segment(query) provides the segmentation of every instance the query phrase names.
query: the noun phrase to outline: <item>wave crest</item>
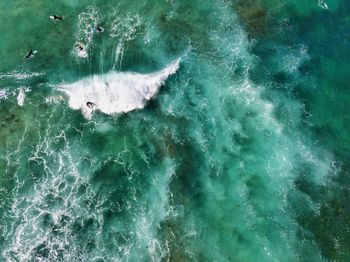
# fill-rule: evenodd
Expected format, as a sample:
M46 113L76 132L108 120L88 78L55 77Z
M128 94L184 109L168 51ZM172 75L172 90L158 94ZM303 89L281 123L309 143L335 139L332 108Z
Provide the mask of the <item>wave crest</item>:
M94 110L98 110L106 114L111 115L117 113L123 113L138 109L144 108L146 102L156 95L158 91L168 77L177 72L181 60L177 59L171 63L164 69L154 73L148 74L143 74L132 72L110 72L106 74L88 77L71 84L62 84L59 89L69 96L69 107L76 110L81 110L86 119L91 119ZM91 102L94 106L87 105L87 102Z

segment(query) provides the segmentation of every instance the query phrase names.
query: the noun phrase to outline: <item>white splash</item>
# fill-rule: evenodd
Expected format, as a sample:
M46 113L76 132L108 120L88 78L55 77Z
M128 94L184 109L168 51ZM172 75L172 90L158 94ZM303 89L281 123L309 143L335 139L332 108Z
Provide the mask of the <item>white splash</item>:
M69 99L69 106L73 109L78 110L82 110L82 112L87 119L91 119L92 114L94 110L98 110L106 114L111 115L117 113L121 113L143 108L146 102L156 95L156 94L167 78L178 70L180 61L178 58L162 70L151 74L141 74L133 72L119 73L121 72L111 72L104 75L97 75L83 79L71 84L62 84L59 89L68 95Z
M7 91L5 90L0 90L0 100L6 100L8 96L7 93Z
M88 53L85 47L84 46L84 45L77 43L79 45L76 47L75 48L75 53L78 57L82 58L86 58L88 57ZM82 46L84 48L80 50L79 47L79 46Z
M325 0L318 0L318 6L324 9L328 9L328 6Z
M17 103L19 106L23 106L24 105L25 95L25 91L22 87L19 91L17 98Z

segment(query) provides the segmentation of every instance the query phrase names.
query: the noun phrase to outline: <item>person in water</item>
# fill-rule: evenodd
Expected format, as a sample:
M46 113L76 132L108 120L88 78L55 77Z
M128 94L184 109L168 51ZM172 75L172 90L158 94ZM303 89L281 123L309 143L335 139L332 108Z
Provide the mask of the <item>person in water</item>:
M102 28L103 27L97 26L93 28L93 32L96 33L101 33L105 30Z
M62 16L51 15L50 18L55 21L57 20L61 20L60 21L64 19L64 17Z
M35 53L37 53L37 51L34 51L31 49L24 58L25 59L30 59L34 57Z
M86 58L88 55L86 47L81 43L76 43L74 48L75 48L77 56L79 57Z
M92 102L88 101L86 104L87 107L91 109L93 108L95 104Z

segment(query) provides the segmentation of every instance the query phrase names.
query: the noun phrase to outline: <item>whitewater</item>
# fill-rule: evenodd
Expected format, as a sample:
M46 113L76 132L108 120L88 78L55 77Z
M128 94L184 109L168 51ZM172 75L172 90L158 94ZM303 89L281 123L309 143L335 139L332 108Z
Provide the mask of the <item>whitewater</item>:
M101 76L99 75L88 77L71 84L62 84L58 89L68 95L69 99L69 106L73 109L80 109L87 119L91 119L93 111L98 110L106 114L111 115L117 113L125 113L137 109L142 109L149 100L154 97L167 78L178 71L180 60L175 60L162 70L151 74L140 74L132 72L123 73L119 72L113 72L107 73ZM87 102L93 103L92 107L87 106Z
M62 0L53 2L41 0L0 1L0 58L0 223L0 262L33 262L190 261L349 261L349 184L349 67L350 51L348 36L350 2L343 0L306 1L300 0L234 0L230 1L216 0L142 0L133 2L128 0ZM23 59L30 49L38 51L32 59ZM63 16L64 20L52 21L51 15ZM96 27L103 27L103 32L96 33Z

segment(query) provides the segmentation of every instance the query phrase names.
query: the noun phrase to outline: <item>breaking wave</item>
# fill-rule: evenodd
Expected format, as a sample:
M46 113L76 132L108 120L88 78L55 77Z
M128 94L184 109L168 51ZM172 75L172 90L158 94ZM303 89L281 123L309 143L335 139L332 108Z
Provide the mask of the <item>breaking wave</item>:
M147 101L154 97L167 78L178 70L180 61L179 59L174 61L161 71L149 74L142 74L131 72L122 73L118 72L111 72L103 75L99 75L88 77L71 84L62 84L59 89L68 95L69 99L69 107L76 110L81 110L83 114L87 119L91 119L93 111L98 110L106 114L111 115L117 113L123 113L138 109L142 109L145 105Z

